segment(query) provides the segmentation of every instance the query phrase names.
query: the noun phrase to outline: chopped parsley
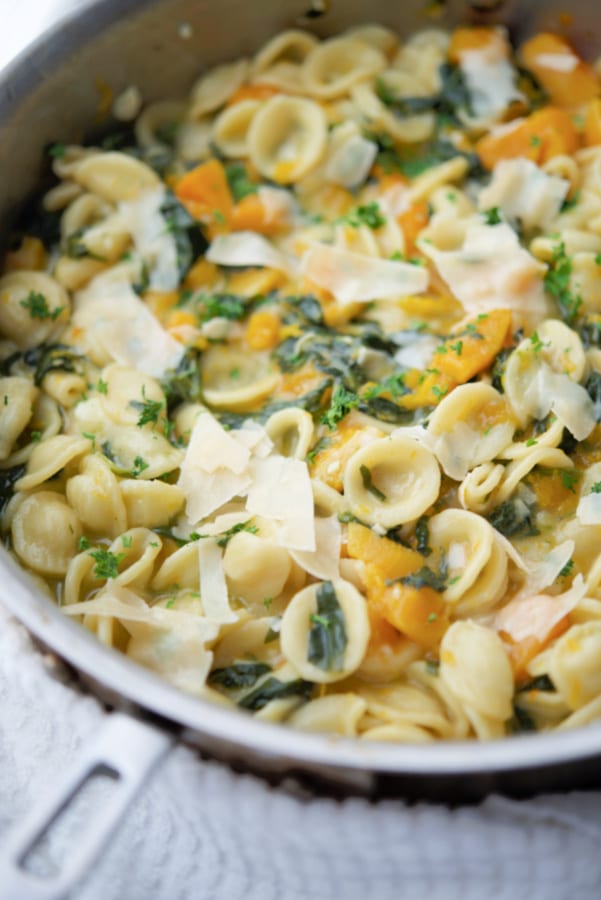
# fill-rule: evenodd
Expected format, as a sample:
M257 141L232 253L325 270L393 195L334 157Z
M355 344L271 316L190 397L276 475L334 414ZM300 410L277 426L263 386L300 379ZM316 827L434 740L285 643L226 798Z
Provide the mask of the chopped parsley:
M502 220L500 214L498 207L492 207L482 213L485 223L490 226L500 224Z
M359 397L354 393L346 389L341 383L337 383L334 389L330 403L330 407L321 418L321 422L327 426L329 430L334 430L339 422L343 420L349 413L359 405Z
M562 317L568 325L572 324L576 318L582 304L582 298L574 294L570 285L570 281L572 270L572 260L566 253L564 243L559 243L554 249L549 267L544 277L544 286L547 293L558 301Z
M51 310L48 304L46 297L41 293L31 290L26 299L20 301L20 305L28 310L31 318L43 320L50 319L54 322L59 317L65 308L64 306L58 307Z
M137 427L142 427L148 424L157 424L159 417L165 406L165 400L158 401L146 398L145 386L142 386L142 393L143 401L132 400L129 405L140 413L137 423Z
M115 554L103 548L89 551L89 555L95 560L95 565L93 570L93 574L95 578L106 580L116 578L119 573L119 565L125 556L124 553Z
M352 227L357 228L362 226L366 226L373 230L376 230L385 225L387 220L382 214L377 202L373 202L368 204L360 206L350 212L345 216L343 221Z
M601 493L601 481L597 482L595 482L591 487L589 493L594 494L596 494Z
M150 466L141 456L137 455L134 459L134 466L131 472L132 477L136 478L145 470Z
M574 469L562 469L560 473L563 487L575 494L575 486L580 479L580 472Z

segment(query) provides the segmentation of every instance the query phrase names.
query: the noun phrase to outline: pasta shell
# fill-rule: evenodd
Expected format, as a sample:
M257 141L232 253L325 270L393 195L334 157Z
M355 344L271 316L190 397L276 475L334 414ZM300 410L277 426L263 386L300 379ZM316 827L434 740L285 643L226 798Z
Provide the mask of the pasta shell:
M266 102L254 117L248 135L249 158L262 175L283 184L291 183L301 178L320 162L325 152L327 136L327 126L325 114L318 104L310 100L285 96L275 96Z
M0 329L5 337L15 342L19 347L30 348L50 340L67 321L71 310L69 297L57 280L42 272L21 270L12 272L0 278ZM36 314L36 303L43 304L42 314Z
M333 99L347 93L354 84L371 79L386 67L386 57L380 50L356 38L340 37L324 41L310 52L303 65L305 87L310 94L321 99Z
M136 200L143 192L161 187L161 180L150 166L124 153L113 151L89 156L78 163L73 172L73 179L87 190L109 203Z
M468 713L472 709L478 714L503 722L512 716L513 676L510 663L501 640L495 632L476 622L455 622L447 631L441 643L440 660L440 676L460 702L466 705Z
M225 104L228 99L242 84L246 78L249 70L249 62L245 59L241 59L234 62L220 65L210 70L198 80L192 89L189 114L192 119L198 119L216 110Z
M76 514L69 506L64 497L57 493L49 491L40 491L25 498L18 508L13 518L11 528L12 545L19 559L27 566L42 574L54 576L65 576L70 560L76 555L78 542L82 532L81 525Z
M213 123L212 136L213 142L225 156L234 157L245 157L249 155L248 135L252 122L257 112L261 107L261 102L256 100L245 100L223 110Z

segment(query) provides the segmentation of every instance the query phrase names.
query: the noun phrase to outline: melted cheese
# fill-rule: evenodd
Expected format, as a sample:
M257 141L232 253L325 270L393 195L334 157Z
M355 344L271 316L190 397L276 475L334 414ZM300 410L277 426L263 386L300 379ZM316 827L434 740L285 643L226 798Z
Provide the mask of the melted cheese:
M253 481L248 493L247 508L250 513L273 521L276 526L276 536L278 544L290 549L314 552L316 548L314 505L312 487L306 463L296 459L279 456L272 456L265 459L256 459L252 461Z
M514 225L521 224L527 229L539 228L545 230L557 215L568 193L570 183L565 179L548 174L531 161L524 158L501 160L495 167L490 184L479 193L478 208L482 211L497 207L501 210L505 218Z
M221 624L235 622L239 616L230 608L223 563L222 551L214 539L209 539L198 540L198 551L200 575L200 591L203 608L205 615L209 621Z
M177 256L176 242L161 211L161 207L165 199L166 193L165 188L161 187L155 190L143 192L136 200L121 203L119 207L120 215L124 225L131 235L138 253L148 267L150 274L149 286L154 290L169 291L177 289L180 280Z
M463 247L453 250L441 250L424 240L419 241L420 250L435 263L441 276L469 314L486 313L494 309L505 308L512 310L515 327L525 326L534 328L547 314L547 303L541 277L546 267L538 261L520 245L517 235L508 224L486 225L477 218L468 223Z
M255 232L245 231L240 231L225 235L217 236L208 249L206 255L206 259L219 265L226 266L246 266L269 267L288 274L294 274L296 266L293 258L280 251L268 240Z
M314 244L306 253L302 261L302 271L308 278L322 288L331 292L341 304L391 299L421 293L427 289L429 281L428 271L423 267L402 262L381 259L337 248L323 244Z
M127 280L104 279L100 275L84 290L75 295L75 309L72 321L73 330L80 329L91 343L98 343L111 359L154 377L162 377L167 370L175 368L181 360L184 350L183 346L166 332L144 302L138 296Z

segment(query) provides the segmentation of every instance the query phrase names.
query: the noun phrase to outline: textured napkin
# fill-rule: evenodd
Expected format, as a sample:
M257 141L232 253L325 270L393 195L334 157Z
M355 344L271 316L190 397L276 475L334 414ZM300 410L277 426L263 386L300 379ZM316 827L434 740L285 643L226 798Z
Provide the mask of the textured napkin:
M481 806L454 810L426 805L409 807L396 800L373 805L363 801L299 800L250 776L238 776L219 764L203 762L192 752L179 746L165 760L131 808L102 858L73 896L73 900L321 900L456 900L590 900L601 896L601 794L571 794L519 803L492 796ZM0 606L0 847L5 830L40 798L57 776L77 760L83 746L98 732L106 714L95 700L52 678L26 633ZM80 0L1 0L0 66L65 9L80 5ZM55 835L45 851L49 860L59 859L77 839L77 825L94 815L94 795L79 807L69 832Z
M98 864L73 896L74 900L318 900L487 900L591 900L601 895L601 795L581 793L517 802L493 796L480 806L455 809L422 804L410 808L399 800L372 804L356 798L342 802L326 799L300 800L253 777L234 774L225 766L200 760L192 751L179 746L166 758L132 806ZM86 741L93 740L106 714L95 700L52 678L26 632L0 605L0 847L4 830L21 816L76 759ZM56 835L46 850L49 860L58 859L77 837L78 826L94 815L95 802L92 796L78 808L69 834Z

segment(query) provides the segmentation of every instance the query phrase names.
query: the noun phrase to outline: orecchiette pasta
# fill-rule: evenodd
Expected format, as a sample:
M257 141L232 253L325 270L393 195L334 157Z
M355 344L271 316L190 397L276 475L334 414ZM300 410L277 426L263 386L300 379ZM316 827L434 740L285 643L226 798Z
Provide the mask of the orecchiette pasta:
M529 47L513 52L504 29L425 30L409 36L369 23L324 40L299 29L284 30L251 56L216 66L200 76L187 98L163 98L146 105L139 89L130 86L113 102L113 118L130 123L131 147L109 139L100 146L57 144L50 148L52 178L34 221L25 219L0 269L0 527L8 551L32 576L33 584L104 643L185 690L267 722L367 741L491 740L513 732L577 728L601 718L601 151L599 70L582 61L563 38L554 38L577 65L552 82L523 70ZM589 101L570 87L584 77Z

